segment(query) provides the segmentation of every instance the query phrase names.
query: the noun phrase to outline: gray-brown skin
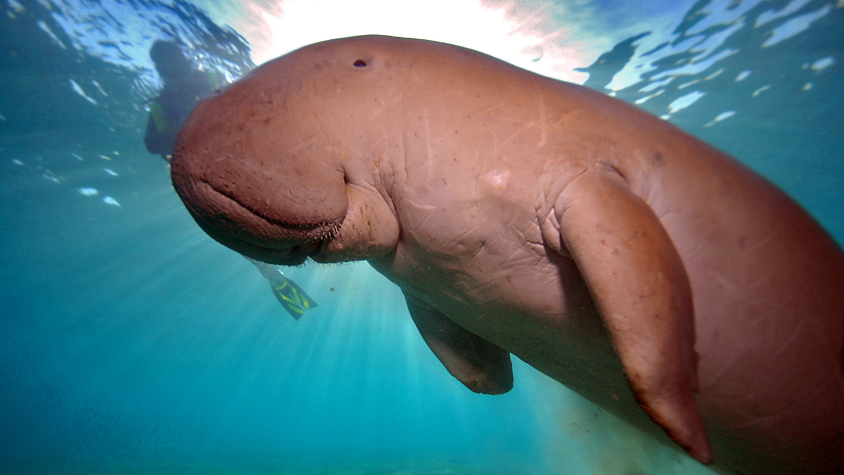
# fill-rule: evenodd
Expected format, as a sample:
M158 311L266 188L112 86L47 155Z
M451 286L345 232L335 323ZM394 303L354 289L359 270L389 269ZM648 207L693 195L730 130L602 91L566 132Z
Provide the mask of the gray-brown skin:
M212 238L245 255L274 264L297 265L309 258L324 263L364 259L403 289L411 315L425 340L450 373L474 391L496 395L512 388L511 353L612 413L669 444L665 434L694 457L726 473L844 473L844 255L830 237L784 193L731 158L662 121L621 102L585 88L542 77L471 50L425 41L372 36L330 41L305 47L268 63L196 108L181 134L172 164L173 184L195 220Z

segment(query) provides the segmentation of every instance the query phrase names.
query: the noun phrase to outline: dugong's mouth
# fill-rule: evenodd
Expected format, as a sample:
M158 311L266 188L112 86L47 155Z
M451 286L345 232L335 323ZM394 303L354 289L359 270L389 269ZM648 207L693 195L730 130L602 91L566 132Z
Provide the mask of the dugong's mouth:
M268 263L283 265L300 265L308 258L319 254L324 244L337 235L340 227L340 222L293 223L268 216L255 209L228 190L222 190L205 181L197 181L192 188L193 199L186 201L192 203L187 207L199 225L212 237L219 242L246 256Z

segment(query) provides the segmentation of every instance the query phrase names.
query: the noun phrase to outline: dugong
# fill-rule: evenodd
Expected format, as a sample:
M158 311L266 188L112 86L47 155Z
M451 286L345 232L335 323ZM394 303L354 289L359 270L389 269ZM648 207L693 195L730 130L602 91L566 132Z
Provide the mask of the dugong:
M244 255L273 264L299 265L309 258L320 263L365 260L403 290L411 317L428 345L450 373L474 392L500 394L513 387L510 353L627 422L725 473L844 473L844 253L824 230L783 192L730 157L666 123L620 101L582 87L539 76L483 54L447 44L401 38L366 36L315 43L265 64L224 91L205 100L194 111L179 136L172 164L173 186L200 227L214 239Z

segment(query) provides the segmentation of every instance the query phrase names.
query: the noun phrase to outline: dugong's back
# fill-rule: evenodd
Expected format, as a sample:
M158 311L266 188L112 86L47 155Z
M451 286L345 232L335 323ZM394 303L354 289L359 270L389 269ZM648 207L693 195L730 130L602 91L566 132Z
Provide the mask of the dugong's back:
M467 108L479 108L473 97L482 95L493 99L486 107L507 108L506 103L531 106L536 110L523 123L537 124L546 116L547 130L536 134L539 146L511 151L511 169L543 170L539 183L548 178L547 169L575 164L572 141L580 137L588 152L621 171L632 192L645 201L656 214L679 252L692 286L701 411L716 457L716 466L749 473L844 473L844 253L816 221L774 185L723 153L656 118L609 97L581 87L534 76L487 57L448 45L392 39L359 39L361 47L404 55L418 53L419 80L433 89L439 85L466 92L466 99L442 106L457 112L439 123L455 124ZM468 154L466 131L461 130L460 138L442 149ZM429 127L435 128L434 99L428 96ZM507 119L517 131L519 110L512 109ZM566 115L575 119L557 121L558 132L549 124ZM443 175L460 184L459 177Z
M504 102L533 104L537 95L545 97L535 117L552 116L555 106L570 114L576 109L576 121L563 126L566 130L555 137L552 127L547 131L549 150L567 150L566 154L551 158L536 148L516 156L512 168L530 167L531 162L544 171L550 162L572 163L571 141L583 130L584 143L600 160L620 170L633 193L645 201L659 218L682 258L693 291L699 383L698 403L716 456L716 466L746 473L844 473L844 252L817 222L779 189L733 159L660 120L613 99L574 85L527 77L520 84L526 92L517 96L503 86L492 107ZM463 87L477 95L482 80L494 86L499 64L489 64L489 69L462 58L460 63L444 69L450 87ZM502 81L514 78L504 74Z
M715 449L727 457L745 458L753 447L766 455L767 473L837 473L844 469L844 254L812 218L778 190L740 169L732 172L733 165L716 160L712 163L721 169L708 172L692 166L687 173L718 178L689 183L682 194L696 203L695 209L674 218L669 214L662 218L684 260L692 285L695 304L696 347L699 354L700 402ZM731 447L728 441L736 437L745 441L745 448ZM710 217L697 222L696 215Z
M667 187L665 199L672 200L671 194L681 194L687 206L685 210L663 206L661 219L681 254L692 285L695 309L696 349L700 356L698 401L716 454L735 468L752 473L840 473L844 468L844 257L840 249L810 216L774 187L734 163L724 161L718 152L698 155L712 159L687 167L688 179L669 179L683 188Z
M626 163L631 189L646 201L660 219L681 256L692 286L695 315L695 348L699 355L698 372L700 383L698 402L717 459L741 473L844 473L844 252L816 221L780 190L731 158L671 127L666 130L659 119L641 116L633 127L639 131L635 139L621 138L622 148L655 151L653 157ZM631 127L629 120L618 128Z

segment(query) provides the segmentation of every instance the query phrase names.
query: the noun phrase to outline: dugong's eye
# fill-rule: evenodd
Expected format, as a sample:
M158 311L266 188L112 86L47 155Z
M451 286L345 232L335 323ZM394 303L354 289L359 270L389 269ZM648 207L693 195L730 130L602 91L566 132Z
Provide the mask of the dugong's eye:
M366 62L364 60L360 59L358 59L352 64L356 67L363 67L367 66Z

